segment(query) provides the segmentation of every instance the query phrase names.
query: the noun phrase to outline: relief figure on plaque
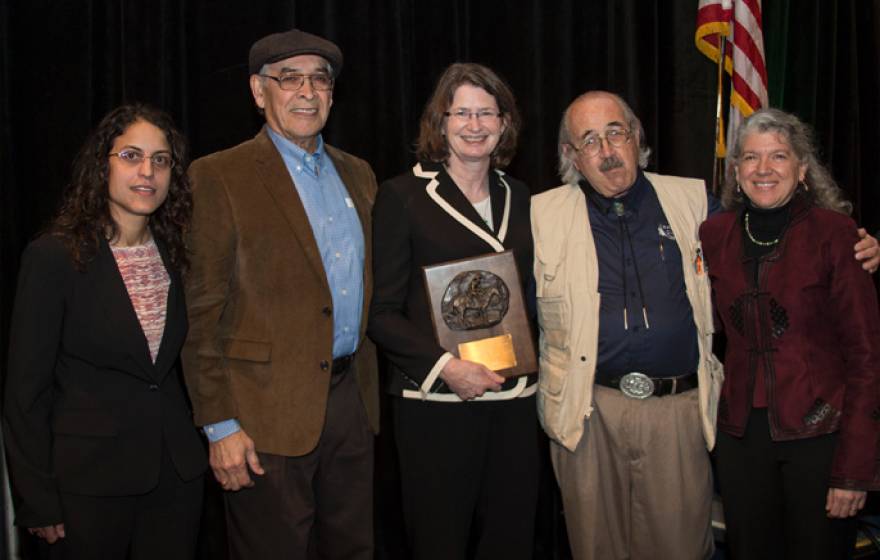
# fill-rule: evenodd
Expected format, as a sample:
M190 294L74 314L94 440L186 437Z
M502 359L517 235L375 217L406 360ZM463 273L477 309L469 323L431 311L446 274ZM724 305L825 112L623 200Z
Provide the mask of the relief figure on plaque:
M473 270L460 273L454 277L447 287L441 303L441 310L444 321L451 330L471 330L490 327L500 323L508 311L509 303L509 290L501 278L489 271Z

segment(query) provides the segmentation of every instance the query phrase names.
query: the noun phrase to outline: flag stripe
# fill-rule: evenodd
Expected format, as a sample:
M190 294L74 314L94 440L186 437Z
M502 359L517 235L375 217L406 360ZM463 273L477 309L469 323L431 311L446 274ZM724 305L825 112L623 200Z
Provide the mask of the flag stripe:
M764 65L763 48L757 45L752 34L738 22L734 22L734 45L741 50L746 60L759 76L762 83L766 85L767 77L767 73Z
M730 111L728 119L728 147L743 116L748 116L758 109L768 105L767 74L765 63L762 27L761 0L698 0L698 6L695 45L705 55L717 63L720 56L720 44L723 37L728 39L729 48L725 49L724 69L731 77ZM720 139L716 143L716 153L724 154Z

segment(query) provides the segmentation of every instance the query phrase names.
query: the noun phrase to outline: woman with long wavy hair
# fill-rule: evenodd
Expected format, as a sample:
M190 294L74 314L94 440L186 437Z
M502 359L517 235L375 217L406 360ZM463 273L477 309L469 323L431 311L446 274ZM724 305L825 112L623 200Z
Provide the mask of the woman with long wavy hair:
M183 236L192 212L185 140L165 113L145 105L124 105L107 114L80 150L59 211L43 234L27 246L23 256L13 314L3 422L8 461L16 507L16 524L43 540L50 558L101 558L106 559L193 558L201 506L205 452L193 423L180 375L178 355L188 328L180 274L188 262Z
M739 128L729 156L729 169L721 198L727 210L710 218L700 229L717 316L726 333L725 378L718 407L717 470L724 507L729 555L735 559L789 558L822 560L850 558L855 536L855 517L864 505L867 491L880 489L880 397L880 316L874 285L851 255L859 234L849 214L851 206L819 159L810 128L793 115L773 108L756 111Z

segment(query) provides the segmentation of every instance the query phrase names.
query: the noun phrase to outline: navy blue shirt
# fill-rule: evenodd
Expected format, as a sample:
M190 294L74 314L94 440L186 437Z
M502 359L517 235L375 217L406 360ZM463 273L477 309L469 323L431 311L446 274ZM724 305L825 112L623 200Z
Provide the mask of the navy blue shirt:
M655 377L679 376L696 371L699 356L693 312L685 290L680 251L653 187L640 170L635 183L625 195L619 198L607 198L600 195L586 181L580 184L586 195L590 222L598 256L599 274L599 290L601 297L597 370L597 379L606 379L636 371ZM717 199L710 201L710 211L718 210ZM648 321L645 325L643 305ZM626 308L626 329L623 317Z

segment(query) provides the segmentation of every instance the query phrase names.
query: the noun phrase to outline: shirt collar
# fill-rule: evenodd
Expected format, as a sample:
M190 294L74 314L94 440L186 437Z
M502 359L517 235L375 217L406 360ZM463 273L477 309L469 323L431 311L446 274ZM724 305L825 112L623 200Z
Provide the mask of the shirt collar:
M270 137L284 159L292 162L306 170L309 170L310 174L315 175L319 175L326 160L325 149L322 137L319 133L317 137L317 142L315 152L311 154L293 142L274 131L273 129L267 126L266 128Z
M626 213L638 211L648 189L650 184L647 178L640 168L635 181L628 191L621 197L613 198L605 197L593 188L585 178L578 183L588 199L601 213L606 214L613 213L615 203L621 203L625 209Z

